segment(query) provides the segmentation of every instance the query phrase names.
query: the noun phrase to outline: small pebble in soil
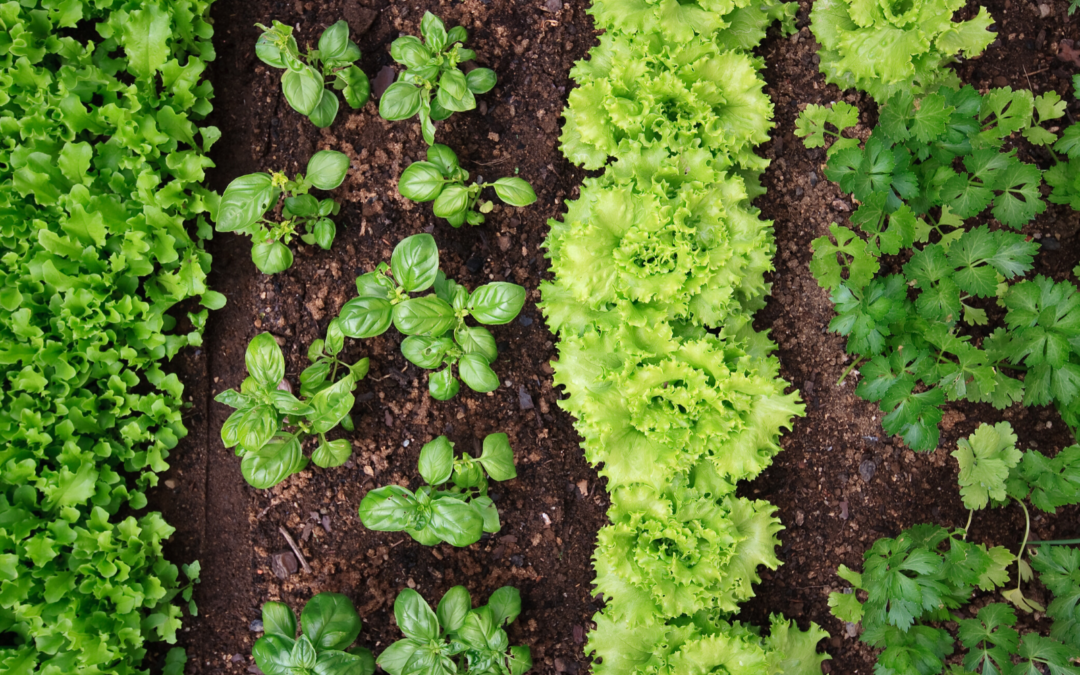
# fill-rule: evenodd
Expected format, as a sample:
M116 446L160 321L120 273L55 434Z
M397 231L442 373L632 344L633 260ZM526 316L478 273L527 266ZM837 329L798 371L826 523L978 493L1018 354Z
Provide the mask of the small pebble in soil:
M579 644L579 645L584 643L584 628L578 624L573 627L573 635L575 643Z
M797 526L802 526L805 521L805 513L801 510L797 510L796 513L795 522Z
M524 566L524 561L521 555L514 555L510 557L511 563L516 567L520 568Z
M230 659L233 664L239 664L245 662L245 657L241 654L234 654Z
M274 574L280 579L284 580L298 571L299 567L298 562L295 556L292 552L283 552L272 555L271 560L271 567Z
M519 405L522 410L530 410L534 408L533 400L530 394L523 385L521 385L518 392L519 398Z
M466 263L466 267L471 273L475 274L479 272L483 267L484 263L483 259L478 256L473 255Z
M1061 245L1057 238L1050 236L1041 238L1040 243L1042 248L1048 251L1056 251L1060 249Z
M395 71L393 67L389 66L384 66L376 76L372 82L372 93L377 98L381 97L387 88L394 82L395 76Z
M526 316L520 316L519 319L519 323L523 326L530 326L533 322L533 318Z
M847 520L849 517L849 513L848 511L849 505L847 501L841 501L840 506L841 510L840 517L843 520Z
M552 13L561 11L563 7L562 0L547 0L545 7L547 11Z
M402 442L402 446L406 448L409 447L410 443L410 441L411 440L407 439Z
M249 630L252 632L264 632L264 627L263 623L261 619L257 619L252 621L249 625Z
M859 473L864 482L870 483L876 471L877 465L873 460L864 460L859 466Z
M819 179L815 171L811 171L808 175L808 179L811 187L815 187L818 183Z

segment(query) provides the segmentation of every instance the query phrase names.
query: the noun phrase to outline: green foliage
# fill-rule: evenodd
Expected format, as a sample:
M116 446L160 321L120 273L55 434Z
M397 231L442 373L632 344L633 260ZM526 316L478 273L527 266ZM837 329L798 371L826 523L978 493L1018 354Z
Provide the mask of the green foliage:
M511 646L504 627L514 621L521 612L520 595L516 588L505 586L493 592L486 605L473 608L471 595L464 586L455 586L448 590L434 612L418 592L411 589L403 589L395 599L394 610L397 623L405 638L395 642L379 655L376 663L390 675L521 675L532 668L530 648L523 646Z
M1075 210L1080 210L1080 121L1064 129L1059 138L1056 133L1041 126L1034 126L1025 136L1034 143L1051 147L1056 163L1045 172L1044 179L1051 190L1049 202L1068 205ZM1060 119L1064 115L1065 103L1053 92L1049 92L1045 95L1037 97L1036 101L1039 123ZM1074 96L1080 98L1080 79L1075 75L1073 81ZM1074 2L1070 7L1070 15L1078 4Z
M497 533L501 527L498 512L488 493L488 479L499 481L509 480L517 476L511 449L506 433L489 434L485 439L481 456L476 459L467 454L456 460L453 455L454 444L442 435L423 446L419 459L419 471L426 484L414 492L395 484L369 491L360 504L359 515L364 526L377 531L405 531L415 540L425 545L433 545L444 541L459 547L468 546L479 540L484 532ZM441 490L447 483L453 484Z
M835 139L826 151L829 157L841 150L859 147L859 139L842 136L843 131L858 124L859 111L856 107L840 100L830 107L809 104L796 120L795 134L803 139L804 144L807 148L826 147L826 135L831 136Z
M266 675L374 675L375 661L370 650L359 646L350 648L362 630L362 623L351 601L344 595L333 593L320 593L313 596L303 609L300 619L301 635L297 637L297 620L290 607L280 602L268 602L263 605L262 612L264 635L254 643L252 653L258 667Z
M469 326L465 321L469 317L484 325L501 325L511 322L520 312L526 297L524 287L505 282L494 282L478 287L471 294L454 281L447 279L439 267L438 250L433 237L427 233L406 237L395 247L390 265L381 262L376 270L362 275L356 282L359 296L345 303L339 315L341 329L347 337L364 339L383 334L392 324L406 337L401 346L403 356L421 368L429 370L443 369L429 377L429 393L438 400L447 400L456 396L460 385L452 370L456 364L458 374L468 387L480 393L494 391L500 383L491 366L498 354L494 338L484 326ZM410 296L433 288L436 293L416 298Z
M385 120L396 121L419 116L423 137L429 145L434 144L435 128L433 122L447 119L454 112L463 112L476 108L475 95L487 93L496 85L496 72L487 68L475 68L466 73L458 66L475 58L475 52L462 46L467 38L467 31L461 25L447 30L442 20L426 11L421 22L421 39L414 36L401 36L391 44L391 56L398 63L407 68L399 74L397 81L387 88L379 101L379 113Z
M329 127L335 120L339 107L337 95L325 88L330 83L335 90L341 91L346 103L353 109L360 109L368 100L370 89L369 79L356 64L361 57L360 49L349 37L349 28L346 21L340 20L324 30L319 39L317 49L309 49L306 55L300 53L296 40L292 35L293 28L274 20L270 28L260 24L256 24L263 32L257 41L255 51L258 58L271 67L285 70L281 81L283 94L292 108L309 119L316 126L322 128Z
M967 21L953 22L952 15L965 4L962 0L914 0L904 3L896 3L889 0L828 0L815 3L811 12L811 29L819 43L820 67L828 82L836 84L842 89L856 88L869 93L880 102L899 92L909 92L918 95L930 92L940 85L952 86L958 83L956 75L945 66L962 54L966 59L978 56L996 37L988 28L994 21L985 8L980 8L976 16Z
M957 450L950 454L958 460L960 491L965 507L975 510L985 508L991 499L998 503L1006 499L1006 482L1012 469L1019 463L1023 454L1015 448L1017 438L1008 422L1001 422L995 425L982 424L966 439L959 439Z
M326 339L313 342L308 354L311 365L300 374L301 398L295 396L285 376L284 357L273 335L264 332L252 339L246 351L246 362L248 373L239 391L228 389L217 395L214 400L237 409L222 426L221 437L225 447L237 447L236 454L242 457L242 474L248 483L259 489L270 488L306 467L308 460L301 446L307 437L316 436L319 442L310 460L322 468L341 466L350 458L352 447L347 439L328 440L326 435L340 424L347 429L353 428L349 415L354 403L355 385L368 373L369 361L366 357L350 366L337 358L343 347L344 336L340 320L333 320L328 327ZM337 379L339 367L344 375Z
M436 216L447 219L453 227L459 227L463 224L478 225L484 222L484 215L492 210L492 201L483 201L477 208L480 192L486 185L478 182L466 187L470 175L459 166L456 154L447 146L433 143L427 150L427 161L414 162L404 170L398 184L399 193L411 200L419 202L434 201L433 211ZM490 184L500 198L508 204L519 207L528 206L537 200L536 194L527 182L518 177L503 177Z
M331 249L337 228L330 216L339 214L340 206L333 198L317 199L309 194L312 187L327 191L335 189L344 181L349 165L348 156L334 150L323 150L314 154L308 162L306 175L301 174L290 180L282 172L247 174L234 179L225 190L216 212L215 225L218 232L236 232L250 236L253 240L252 259L258 269L266 274L274 274L290 268L294 257L288 246L300 228L305 232L300 237L307 245L316 244L325 250ZM282 197L281 222L274 222L265 215L275 210Z
M199 185L212 163L206 154L221 132L201 123L211 111L212 86L201 77L214 54L208 2L202 0L25 2L0 2L0 299L0 573L0 672L142 673L147 641L174 642L198 572L198 563L181 568L165 559L162 546L174 531L158 513L146 512L146 491L156 486L170 452L187 433L182 420L183 384L163 364L187 345L200 346L208 309L223 307L226 298L205 286L211 260L201 242L212 233L203 216L216 207L217 196ZM175 650L168 665L175 671L183 656Z

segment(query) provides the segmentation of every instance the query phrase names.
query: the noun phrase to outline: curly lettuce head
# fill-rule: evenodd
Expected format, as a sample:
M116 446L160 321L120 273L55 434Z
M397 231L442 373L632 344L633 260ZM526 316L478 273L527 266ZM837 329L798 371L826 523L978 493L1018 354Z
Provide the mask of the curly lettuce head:
M987 29L994 20L984 7L969 21L952 22L954 11L964 6L964 0L821 0L814 3L811 15L811 29L820 44L820 68L827 80L844 88L857 88L868 92L879 101L884 101L897 91L910 90L918 94L942 85L960 86L956 74L945 67L961 51L967 58L980 54L996 36Z
M625 33L648 33L660 35L668 42L685 42L697 35L714 36L735 48L750 50L757 46L764 37L766 28L775 20L781 21L788 34L794 31L794 16L798 4L772 1L754 3L747 0L594 0L588 12L593 15L597 27Z

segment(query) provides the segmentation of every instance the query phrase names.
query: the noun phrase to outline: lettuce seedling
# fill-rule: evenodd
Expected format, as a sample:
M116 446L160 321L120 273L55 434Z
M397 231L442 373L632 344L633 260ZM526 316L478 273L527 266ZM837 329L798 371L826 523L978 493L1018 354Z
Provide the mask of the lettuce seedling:
M362 630L362 622L350 600L344 595L333 593L318 593L306 604L299 618L303 634L297 637L297 622L293 611L282 602L268 602L263 605L262 612L264 635L254 643L252 654L259 669L267 675L373 675L375 668L375 660L370 650L360 646L350 647Z
M294 260L288 245L299 229L305 231L300 237L305 244L316 244L325 250L330 250L336 234L336 226L330 217L338 214L340 206L333 198L317 199L309 194L310 189L333 190L343 182L349 165L349 159L344 153L323 149L313 155L307 164L307 173L298 175L291 181L283 172L247 174L234 179L225 190L216 214L215 226L218 232L237 232L251 236L253 240L252 259L258 269L266 274L275 274L289 268ZM274 222L265 215L275 209L282 195L281 222Z
M370 86L367 76L355 64L361 57L360 49L349 37L349 28L346 21L340 20L329 27L321 34L317 48L302 56L292 33L294 29L275 20L271 28L256 23L263 32L256 44L256 54L260 60L274 68L285 69L281 82L284 96L293 109L309 118L314 125L321 128L329 127L336 117L339 107L337 96L325 88L326 84L332 84L333 88L340 91L351 108L360 109L369 98Z
M339 425L350 431L353 427L349 414L354 403L353 392L357 382L366 376L370 362L366 357L350 366L337 357L343 346L344 337L339 320L330 322L326 339L314 342L308 356L312 363L300 376L302 399L295 396L285 381L284 356L271 333L261 333L249 343L246 353L248 375L239 391L229 389L214 397L216 401L237 409L222 426L221 437L226 447L237 447L236 454L243 457L241 467L244 478L253 487L264 489L274 486L305 467L309 461L302 451L302 442L309 436L318 436L319 442L310 459L323 469L343 465L352 453L348 439L327 440L326 434ZM345 371L341 379L336 379L339 370Z
M479 540L484 532L497 533L501 527L498 511L488 493L488 480L503 481L517 477L512 451L506 433L489 434L485 439L481 456L476 459L468 455L454 459L454 444L441 435L422 448L419 459L419 472L427 484L414 492L395 484L369 491L360 504L359 515L364 526L377 531L404 531L421 544L430 546L444 541L456 546L468 546Z
M359 296L345 303L338 317L343 333L349 337L363 339L382 335L392 324L407 337L401 344L402 354L412 363L428 371L443 368L429 378L429 393L438 400L448 400L459 392L459 383L452 369L456 364L459 377L473 390L482 393L493 391L499 386L499 379L490 366L497 357L496 344L491 332L481 326L469 326L465 321L470 316L481 324L498 325L509 323L518 315L525 301L525 288L508 282L494 282L481 286L470 293L439 271L439 256L434 238L427 233L406 237L395 247L390 264L380 263L376 270L360 276L356 282ZM433 288L436 294L415 298L409 296Z
M461 46L467 38L467 32L461 25L447 31L442 20L426 11L421 24L422 40L414 36L402 36L391 44L391 55L395 61L406 67L395 82L388 87L380 99L379 112L384 119L391 121L405 120L419 114L424 139L429 145L434 143L435 128L433 122L447 119L452 113L472 110L477 106L474 95L489 92L496 84L496 72L487 68L476 68L465 73L458 66L475 58L475 52Z
M447 591L434 612L417 591L406 588L399 593L394 606L395 618L405 638L394 643L379 655L376 663L391 675L522 675L532 667L531 651L528 646L509 646L509 640L503 626L513 622L521 612L520 594L516 588L507 586L494 591L486 605L473 609L471 596L464 586L455 586Z
M457 155L447 146L433 143L427 151L427 161L414 162L403 172L398 185L399 193L411 200L418 202L434 201L433 211L436 216L447 219L453 227L459 227L464 223L477 226L485 221L484 215L493 209L492 201L481 202L477 208L480 192L486 185L480 181L466 187L469 174L459 166ZM500 199L510 205L520 207L528 206L538 199L528 182L516 177L503 177L491 184Z

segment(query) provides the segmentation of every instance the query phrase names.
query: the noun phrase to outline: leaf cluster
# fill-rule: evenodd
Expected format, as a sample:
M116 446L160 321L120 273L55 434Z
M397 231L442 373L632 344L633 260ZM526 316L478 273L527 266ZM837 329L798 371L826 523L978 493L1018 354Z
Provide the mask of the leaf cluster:
M1056 163L1044 173L1043 179L1051 189L1048 199L1051 203L1068 205L1074 210L1080 210L1080 121L1065 128L1059 138L1054 127L1033 126L1024 133L1030 142L1048 147ZM1035 98L1035 102L1039 125L1057 120L1064 116L1066 105L1055 92L1051 91ZM1080 75L1074 75L1073 84L1074 96L1080 97ZM1070 15L1077 6L1074 2L1070 7Z
M359 516L364 526L377 531L404 531L421 544L431 546L443 541L461 547L471 545L480 539L483 533L497 533L501 528L498 511L488 492L488 479L502 481L514 479L517 475L507 435L503 433L489 434L484 440L482 454L477 459L468 455L455 459L453 452L454 444L442 435L423 446L419 458L419 473L427 484L414 491L395 485L369 491L360 503Z
M327 440L327 434L340 424L349 431L353 428L350 413L354 403L353 393L357 383L368 373L369 361L366 357L349 366L337 357L343 348L344 336L339 319L330 323L326 339L314 342L308 354L312 364L301 373L301 399L294 395L285 378L285 359L273 335L264 332L252 339L247 348L245 357L248 373L239 391L228 389L217 395L214 400L236 409L221 427L221 438L226 448L236 447L236 454L242 457L241 470L246 481L254 487L265 490L306 468L308 460L301 447L308 436L316 436L319 442L310 459L321 468L339 467L349 459L352 449L348 439ZM339 367L344 375L336 380Z
M252 654L259 669L266 675L373 675L375 668L375 660L370 650L360 646L350 648L362 630L362 622L352 603L346 596L335 593L318 593L309 600L301 613L300 621L301 635L297 636L297 618L289 606L280 602L268 602L263 605L262 618L264 633L253 645Z
M379 113L385 120L396 121L419 115L423 138L430 145L434 144L434 121L446 120L453 112L463 112L476 108L475 95L487 93L496 85L496 72L487 68L473 68L466 73L459 66L476 58L475 52L463 47L468 32L461 25L447 30L442 20L426 11L421 21L421 37L403 36L391 43L391 56L398 63L407 68L398 75L398 80L386 89L379 102Z
M292 108L309 119L316 127L325 128L333 124L339 109L338 97L325 86L331 84L334 90L341 91L346 103L353 109L360 109L369 98L370 86L367 76L356 64L362 56L359 47L349 37L349 28L346 20L340 20L325 29L319 38L317 49L309 49L306 54L301 54L291 27L274 20L269 28L261 24L255 25L263 31L256 44L255 53L258 58L271 67L284 70L281 81L283 94Z
M484 222L484 215L492 210L493 203L485 200L477 207L480 193L486 184L478 182L465 186L470 176L459 164L456 154L448 146L432 143L427 152L427 161L414 162L402 172L398 185L398 192L410 200L418 202L434 202L433 211L436 216L447 219L453 227L459 227L463 224L478 225ZM527 206L535 202L537 197L530 185L519 177L503 177L490 184L500 199L510 205L520 207Z
M364 339L381 335L392 325L406 337L401 346L403 355L412 363L426 370L440 370L429 378L429 392L436 400L448 400L457 394L460 384L452 369L456 366L458 375L472 390L482 393L493 391L499 386L499 379L491 367L498 354L494 336L483 326L469 326L465 320L469 317L484 325L501 325L509 323L521 312L526 295L523 287L505 282L494 282L480 286L471 293L439 271L439 254L434 238L427 233L404 238L394 249L390 265L382 262L375 271L364 274L357 279L358 296L343 305L338 318L343 333L348 337ZM434 288L435 293L415 298L410 295Z
M505 586L492 593L487 604L473 609L471 595L464 586L455 586L448 590L434 612L420 594L412 589L403 589L395 600L394 613L399 628L406 637L395 642L379 655L376 663L390 675L521 675L533 667L530 649L525 646L511 646L505 628L517 618L521 610L520 594L515 587Z
M325 250L330 250L336 234L336 225L330 217L339 213L340 205L332 198L317 199L309 193L312 188L329 191L341 186L350 165L346 154L331 150L317 151L309 160L305 174L300 174L291 180L281 172L246 174L235 179L226 187L216 211L215 225L218 232L236 232L250 236L253 240L252 259L258 269L265 274L275 274L289 268L294 260L288 245L299 230L305 232L299 237L307 244L316 244ZM277 209L280 200L282 204L280 223L270 219L266 215Z

